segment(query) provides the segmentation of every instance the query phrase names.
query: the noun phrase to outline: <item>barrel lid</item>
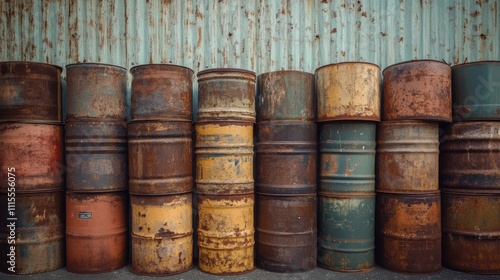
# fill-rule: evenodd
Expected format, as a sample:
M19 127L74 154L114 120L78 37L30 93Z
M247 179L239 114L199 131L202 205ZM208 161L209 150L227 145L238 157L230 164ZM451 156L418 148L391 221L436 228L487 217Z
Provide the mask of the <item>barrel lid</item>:
M410 60L397 63L391 65L385 68L382 72L383 76L385 71L391 68L405 64L408 64L421 62L438 63L443 64L449 67L451 66L443 60L425 59L417 59L415 60Z
M319 67L314 71L317 72L320 70L320 69L329 67L334 66L346 64L362 64L375 66L380 69L380 68L377 64L369 62L359 61L348 61L344 62L334 63L324 65Z
M40 62L24 61L2 61L1 63L0 61L0 66L6 64L29 64L43 66L47 66L54 67L61 71L63 70L63 67L59 66L59 65L44 63Z
M165 63L153 63L149 64L139 64L132 67L130 69L131 72L140 68L155 67L177 67L185 69L190 71L194 73L194 72L192 69L185 66L175 64Z
M494 64L496 65L500 65L500 60L481 60L483 61L466 62L468 63L457 64L453 66L452 65L452 69L454 69L462 67L475 66L485 64L490 65Z
M251 75L255 77L256 75L256 73L252 71L244 69L236 68L211 68L213 69L208 69L200 71L197 75L198 77L201 75L212 73L218 73L222 74L227 73L233 73L235 72L247 74Z
M271 71L259 74L258 76L269 75L283 73L293 73L314 75L313 73L303 71L295 70L278 70L276 71Z
M75 63L69 64L65 66L67 68L83 66L84 67L91 67L95 66L108 67L119 69L127 71L127 68L120 66L110 64L93 62L88 62L83 63Z

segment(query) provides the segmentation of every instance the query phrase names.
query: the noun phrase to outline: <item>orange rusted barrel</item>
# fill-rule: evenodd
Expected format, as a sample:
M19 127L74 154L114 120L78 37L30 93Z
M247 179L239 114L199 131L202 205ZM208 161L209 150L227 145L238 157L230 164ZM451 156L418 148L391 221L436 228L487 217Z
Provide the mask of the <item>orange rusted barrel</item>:
M254 194L230 195L206 195L200 194L197 196L198 212L198 227L199 267L202 271L213 274L224 275L231 275L245 273L254 269Z
M253 123L225 122L199 122L195 124L196 139L195 144L196 166L196 190L198 194L213 194L217 195L248 194L253 193L254 189L253 168Z
M133 273L144 275L158 276L163 275L171 275L184 272L192 268L193 264L193 237L192 214L192 193L185 193L187 194L146 196L130 195L132 223L131 227L132 243L132 259L130 268Z
M0 231L0 271L9 274L35 274L55 270L64 266L65 255L64 216L64 192L58 191L35 193L0 192L0 200L2 204L0 211L0 218L3 222Z
M377 137L376 171L377 177L377 192L400 193L433 193L439 189L439 128L438 123L434 122L412 121L387 121L380 124Z
M391 65L383 70L383 120L387 121L404 120L425 120L451 122L452 118L451 70L450 66L442 61L428 60L414 60Z
M102 120L107 119L121 120L125 121L127 117L126 112L127 69L118 66L96 63L79 63L77 64L71 64L66 66L67 111L66 120L77 119L98 119Z
M58 66L48 64L31 62L14 61L10 62L0 62L0 122L9 121L42 123L51 124L60 124L62 120L61 93L61 74L62 68Z
M374 64L362 62L343 62L345 63L332 64L323 66L317 69L315 75L317 98L318 122L345 120L353 120L380 121L380 67Z
M104 192L125 190L128 188L127 165L127 126L125 122L119 121L99 121L67 121L65 126L66 130L66 161L67 165L66 176L67 180L66 185L68 191L77 192Z
M398 272L419 274L422 273L438 273L441 269L441 201L439 191L432 194L400 194L378 193L376 199L376 254L376 259L379 264L390 270Z
M168 122L152 121L150 122L133 122L128 124L129 170L129 190L131 194L142 195L161 195L190 192L193 188L193 173L192 134L192 127L191 122Z
M201 71L197 74L198 80L198 111L197 116L199 121L229 120L255 123L255 90L256 76L254 72L242 69L224 68L217 68L215 69L209 69Z
M130 120L133 121L185 121L192 122L192 86L193 70L183 66L164 64L148 64L131 67L130 71L133 77L131 85L131 99Z
M127 211L127 192L120 192L96 193L66 193L66 269L71 272L76 273L98 273L110 271L118 269L126 265L127 251Z
M60 190L64 189L64 182L63 133L63 129L60 125L25 123L2 123L0 126L0 175L1 181L0 186L0 192L7 192L8 187L8 168L15 168L16 180L16 193L27 192L42 192Z

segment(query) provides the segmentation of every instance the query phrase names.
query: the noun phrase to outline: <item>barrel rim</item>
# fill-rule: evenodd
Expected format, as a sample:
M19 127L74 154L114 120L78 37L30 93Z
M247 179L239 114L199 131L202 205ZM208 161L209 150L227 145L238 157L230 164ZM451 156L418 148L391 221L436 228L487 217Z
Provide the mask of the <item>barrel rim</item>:
M250 122L242 120L227 120L221 119L215 120L212 119L208 120L199 120L192 123L195 125L210 125L208 124L216 125L220 124L233 125L252 126L252 128L255 124L252 122Z
M359 61L346 61L344 62L332 63L328 64L318 67L315 71L315 73L319 71L320 69L333 66L341 65L356 64L360 64L376 66L379 70L380 72L380 66L376 64L371 62Z
M410 124L425 125L431 125L435 126L440 124L429 119L425 120L417 119L403 119L401 120L384 120L379 123L381 126L384 125L395 125L402 124L406 125Z
M63 71L63 67L55 64L52 64L40 62L24 61L18 61L15 60L11 61L2 61L0 62L0 66L4 64L30 64L42 66L50 66L55 68L61 71L61 72Z
M307 76L311 76L314 77L314 73L309 72L305 71L296 70L290 69L286 70L278 70L261 73L262 74L257 75L257 78L270 75L272 74L285 73L292 73L303 74Z
M104 63L96 62L84 62L82 63L75 63L67 64L65 67L66 69L71 68L83 66L81 67L87 67L98 66L104 68L102 67L107 67L114 68L117 70L125 70L126 73L128 69L122 66Z
M414 60L409 60L396 63L388 66L382 71L382 75L385 76L384 73L389 69L405 64L417 63L421 62L425 62L432 63L430 62L436 63L443 64L447 66L447 67L451 69L451 67L449 64L442 60L432 59L412 59Z
M167 63L151 63L149 64L139 64L132 67L131 67L129 71L130 71L132 75L132 71L135 71L139 69L137 68L145 68L153 66L156 67L164 67L162 66L169 67L177 67L183 69L189 70L191 73L192 76L194 74L194 70L186 66L181 65L177 64Z
M236 72L240 73L249 74L255 77L256 77L256 72L250 70L239 68L210 68L198 72L197 75L198 80L200 77L200 76L211 73L227 73Z
M459 64L456 64L450 68L452 68L452 70L458 69L456 68L471 66L475 66L479 64L497 65L500 66L500 60L477 60L479 61L467 62Z

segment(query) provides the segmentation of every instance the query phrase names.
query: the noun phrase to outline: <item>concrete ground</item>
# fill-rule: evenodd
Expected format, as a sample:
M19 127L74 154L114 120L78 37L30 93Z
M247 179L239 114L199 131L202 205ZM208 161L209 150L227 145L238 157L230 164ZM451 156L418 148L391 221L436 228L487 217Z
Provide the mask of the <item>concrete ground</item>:
M452 279L456 280L495 279L500 279L500 275L485 275L469 274L445 268L442 268L441 272L437 274L423 275L409 275L392 272L378 266L374 271L362 273L343 273L326 270L321 268L317 268L309 272L288 274L284 273L273 273L258 269L245 274L234 276L219 276L207 274L201 271L196 267L187 272L173 276L157 277L138 276L130 272L128 266L116 271L99 274L77 274L71 273L63 268L55 271L33 275L22 276L10 275L0 273L0 279L63 279L67 280L90 279L115 279L119 280L136 279L179 279L194 280L217 279L249 279L253 280L270 279L296 280L309 279L378 279Z

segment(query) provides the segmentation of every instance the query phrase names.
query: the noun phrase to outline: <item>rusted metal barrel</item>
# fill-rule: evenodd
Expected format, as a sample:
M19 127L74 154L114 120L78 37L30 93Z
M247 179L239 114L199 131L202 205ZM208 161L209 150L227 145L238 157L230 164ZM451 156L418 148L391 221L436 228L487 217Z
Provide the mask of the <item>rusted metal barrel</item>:
M500 192L491 192L472 190L449 190L447 189L442 191L442 195L443 259L444 266L470 273L493 274L500 274Z
M232 121L255 122L255 88L256 76L254 72L242 69L222 68L203 70L197 74L198 80L198 111L197 116L199 121L230 120Z
M63 174L64 170L63 149L63 128L59 125L22 123L0 123L0 173L1 183L0 192L7 192L8 186L8 168L12 167L16 169L16 193L27 192L42 192L60 190L64 189L64 181Z
M456 65L452 67L453 109L453 116L455 121L487 120L485 121L500 120L500 65L500 61L481 61L477 62Z
M199 215L198 227L199 267L204 272L221 275L231 275L245 273L254 269L254 194L232 195L208 195L198 194L197 199Z
M191 136L192 132L192 126L190 122L156 122L133 122L128 124L129 168L129 189L131 194L141 195L160 195L191 192L193 188L193 165L192 140Z
M95 193L66 193L66 269L71 272L76 273L97 273L110 271L118 269L126 265L127 249L127 198L128 196L126 192L122 192Z
M411 121L396 121L392 122L382 122L379 127L377 139L376 171L377 175L377 192L402 193L433 193L439 189L439 125L435 122Z
M500 126L498 122L463 122L450 124L446 129L440 148L440 182L442 188L453 189L482 190L493 190L500 191Z
M121 120L126 121L126 98L127 76L127 69L112 65L93 63L80 63L76 64L66 65L67 108L66 120L79 119L79 120L88 119L98 119L102 120L107 119Z
M198 194L230 195L237 194L249 194L254 192L253 165L253 123L223 122L210 122L205 123L199 122L195 124L196 139L195 142L196 166L196 190Z
M288 70L290 71L278 71L261 74L257 77L258 88L257 99L257 121L289 121L293 120L300 121L310 121L314 122L316 118L316 102L314 92L314 75L310 73Z
M374 121L380 121L380 67L374 64L362 62L347 62L343 63L333 64L323 66L317 69L315 78L316 84L318 111L318 122L345 120Z
M1 250L0 261L0 269L2 273L29 274L40 273L55 270L64 266L65 253L64 226L64 194L61 190L52 192L30 193L15 193L15 207L10 208L11 204L7 205L8 198L13 198L6 192L0 192L0 201L2 201L2 206L0 209L0 218L5 224L0 229L0 246ZM8 269L13 266L8 262L12 259L10 255L14 255L14 273ZM15 218L15 220L8 220L8 218ZM13 210L14 216L9 213ZM11 243L13 239L16 243ZM14 237L10 240L8 237Z
M187 194L162 196L142 196L130 195L132 222L131 230L132 238L132 260L130 269L134 273L142 275L149 275L154 276L178 274L189 270L193 265L193 237L192 214L192 193Z
M267 270L281 272L291 272L308 271L316 267L317 253L317 228L316 224L317 202L316 193L290 196L277 195L257 194L256 198L257 228L257 233L256 238L257 242L256 259L259 267Z
M127 144L127 127L125 122L119 121L68 121L65 126L66 130L66 161L67 165L66 176L67 180L66 185L68 191L77 192L104 192L124 190L128 189Z
M317 160L316 143L316 125L312 122L257 122L257 128L256 159L257 163L255 167L256 173L256 181L255 185L256 191L260 193L289 195L298 194L308 194L316 192L316 164Z
M441 203L439 191L432 194L401 194L377 193L376 204L376 257L377 263L392 271L407 273L435 273L441 271Z
M163 64L149 64L131 67L130 71L133 77L131 85L131 102L130 121L151 121L155 120L170 121L192 121L192 84L193 70L182 66Z
M25 122L53 124L60 124L62 120L61 93L61 74L62 68L58 66L48 64L31 62L0 62L0 122L8 121L11 122Z
M442 61L428 60L414 60L391 65L383 70L383 118L385 121L406 120L426 120L451 122L452 118L451 70L450 66Z

